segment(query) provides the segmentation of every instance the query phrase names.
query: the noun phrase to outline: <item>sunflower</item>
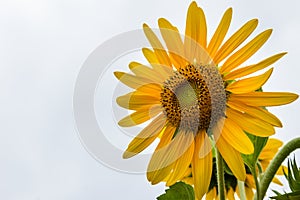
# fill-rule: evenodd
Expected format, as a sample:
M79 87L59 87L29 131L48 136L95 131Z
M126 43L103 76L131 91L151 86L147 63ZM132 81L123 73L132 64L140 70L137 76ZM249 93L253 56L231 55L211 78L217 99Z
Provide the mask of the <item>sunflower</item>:
M159 29L167 49L163 45L154 32L147 24L142 25L144 32L152 47L141 49L150 66L136 62L132 62L128 65L132 73L118 72L113 73L121 82L135 90L116 99L119 106L134 111L119 121L119 125L123 127L131 127L149 121L148 125L131 141L123 155L124 158L129 158L141 152L158 138L159 142L150 160L147 171L147 178L153 184L165 181L167 185L171 185L184 177L186 171L191 163L196 195L199 200L208 190L212 174L213 162L212 147L217 149L236 178L242 181L246 181L246 173L241 154L251 154L254 150L253 144L244 131L257 136L267 137L274 134L274 127L281 127L282 125L279 119L263 108L267 106L276 106L290 103L299 97L295 94L286 92L263 92L259 90L272 74L272 68L258 76L245 77L266 68L287 53L279 53L252 65L241 65L248 59L267 41L271 34L272 30L263 31L247 43L245 41L255 29L258 23L257 19L250 20L234 33L228 40L224 41L227 32L232 19L232 8L227 9L209 43L207 39L207 26L204 11L193 1L188 8L186 23L185 35L183 39L177 28L164 18L158 20ZM243 42L243 46L238 48Z
M258 164L262 166L262 173L267 168L270 162L274 157L283 143L279 140L274 138L269 138L266 145L263 149L260 155L258 160ZM239 190L237 184L238 181L234 175L225 172L225 179L226 193L227 199L231 200L235 200L235 193L240 197ZM244 184L246 197L248 199L253 199L256 188L254 177L250 173L250 171L245 164L246 174L246 179ZM213 173L213 177L212 178L210 184L209 191L206 195L206 200L215 200L219 199L218 197L217 190L218 186L217 185L217 179L214 175L217 173ZM282 167L277 171L276 175L281 176L279 175L284 175L283 170L287 173L287 167L282 165ZM191 185L194 185L191 178L191 174L190 174L184 178L183 181ZM279 185L283 185L277 177L274 177L272 182ZM213 169L215 170L215 164Z
M225 173L226 193L226 199L231 200L235 200L236 198L235 199L236 193L240 198L240 196L237 184L237 180L233 175L227 174ZM254 195L254 194L253 190L256 188L254 179L252 175L248 174L246 174L246 177L244 185L245 189L246 199L250 200L253 199ZM219 198L217 192L217 185L213 186L206 195L206 200L218 200Z

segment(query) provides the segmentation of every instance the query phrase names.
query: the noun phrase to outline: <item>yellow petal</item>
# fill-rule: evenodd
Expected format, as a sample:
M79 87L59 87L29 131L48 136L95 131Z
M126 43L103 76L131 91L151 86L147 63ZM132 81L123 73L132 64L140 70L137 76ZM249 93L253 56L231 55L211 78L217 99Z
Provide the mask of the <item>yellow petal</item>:
M226 118L225 121L224 126L222 131L222 135L225 140L229 143L230 143L233 148L234 148L238 151L244 154L251 154L254 152L254 148L252 143L251 141L241 128L232 120L230 118Z
M249 187L245 184L245 191L246 199L248 200L253 199L254 195L253 188ZM240 193L237 185L236 190L237 194L240 199Z
M151 65L154 70L155 71L156 71L158 76L162 77L163 80L167 79L173 72L172 68L171 68L168 66L161 65L155 53L156 52L154 52L147 48L143 48L142 51L144 55L147 60Z
M179 180L180 180L184 177L185 173L189 167L190 164L192 160L194 152L194 136L192 132L187 132L185 135L185 139L181 144L181 146L176 147L179 148L183 148L181 147L186 145L183 143L189 143L190 145L188 148L181 157L177 159L173 166L173 170L170 176L167 181L166 185L169 186L174 184Z
M170 173L172 169L174 169L175 162L189 149L193 141L190 137L186 137L186 133L182 131L178 131L178 132L172 141L167 145L163 147L156 150L155 151L152 156L148 166L147 173L147 177L149 181L153 184L160 182L166 178ZM186 169L184 169L183 172L184 173Z
M266 151L261 153L259 157L260 160L272 160L277 152L278 150L278 149L275 151Z
M169 175L169 174L172 169L172 165L171 163L168 167L162 166L162 168L158 170L154 170L150 171L150 169L147 170L147 179L151 182L153 182L152 184L155 184L163 180L167 180L166 179ZM154 154L157 154L158 150L162 149L167 149L174 135L176 128L172 126L169 125L168 124L163 132L163 133L159 143L155 150ZM153 183L154 178L155 179L158 181L154 182ZM149 168L149 166L147 167ZM153 155L152 156L153 158Z
M272 182L277 184L283 186L282 182L276 177L275 176L272 180Z
M270 29L263 32L257 36L248 43L242 48L235 53L227 59L223 65L220 70L222 74L226 72L228 72L234 69L244 62L260 49L263 44L267 41L270 36L272 32L272 30Z
M222 134L221 134L216 142L217 147L222 156L234 175L238 180L245 181L246 177L246 175L245 166L240 153L233 148L230 143L229 143L224 139Z
M274 138L269 138L262 152L262 153L266 151L271 151L278 150L283 144L283 142L278 139Z
M119 81L120 81L124 84L131 88L135 89L144 85L148 83L152 83L154 82L150 80L145 78L135 76L135 75L130 74L123 72L115 71L114 74Z
M186 25L184 43L185 57L189 62L193 62L195 55L196 45L197 47L198 34L197 30L199 30L199 22L201 22L197 20L197 5L195 1L193 1L190 5L188 9L186 20Z
M160 104L160 98L158 97L146 95L137 95L133 92L122 96L119 96L116 100L119 106L120 106L127 109L133 110L137 110L142 108L146 106L152 106L156 104Z
M191 176L192 172L192 170L190 166L188 169L187 167L186 173L185 171L184 177L188 177Z
M234 193L234 191L232 187L230 187L227 193L227 199L230 200L235 200Z
M206 195L206 200L213 200L217 199L217 194L216 187L213 187Z
M186 26L185 35L192 40L197 42L200 46L204 48L206 47L207 39L207 29L205 15L203 11L200 7L197 6L196 2L192 2L189 7L187 15Z
M215 32L208 46L208 51L211 57L214 58L217 51L222 43L225 36L229 28L231 22L232 16L232 8L228 8L230 9L227 9L222 18L220 23Z
M191 177L186 177L182 179L183 182L190 185L194 185L193 178Z
M278 152L279 148L283 145L283 142L277 139L273 138L269 138L265 146L259 156L259 159L262 160L272 160L277 152Z
M166 127L166 128L163 132L162 136L161 136L159 144L157 146L155 151L156 151L162 148L166 147L166 145L168 145L174 136L175 130L176 132L176 127L173 126L169 124Z
M245 24L228 39L217 52L215 58L214 56L214 61L215 63L219 63L230 54L243 42L244 42L255 29L257 27L258 21L257 19L254 19L249 21Z
M247 187L252 188L256 188L255 181L253 175L247 174L246 175L246 179L245 183Z
M156 71L148 67L137 62L131 62L129 65L130 70L137 76L138 76L152 80L153 80L154 83L162 83L164 80Z
M277 170L276 175L284 175L284 171L287 175L288 173L288 168L285 166L281 165L281 167Z
M173 26L170 22L163 18L159 18L158 22L160 29L161 35L162 35L167 47L169 51L170 56L173 58L175 62L172 62L176 67L178 69L185 64L184 55L184 46L181 37L177 28Z
M195 136L195 150L192 163L192 172L193 174L195 194L198 199L202 199L203 195L207 193L209 186L212 174L212 151L210 151L204 158L201 154L201 149L204 145L207 148L211 149L211 146L210 141L205 131L202 131Z
M155 105L151 107L148 107L148 105L145 109L141 109L125 117L118 122L119 125L123 127L128 127L137 125L145 122L154 117L161 112L162 112L162 109L160 105Z
M227 117L231 119L237 124L245 131L254 135L263 137L267 137L274 134L275 132L274 127L271 125L259 119L255 118L252 117L245 113L241 113L230 108L228 108L226 112Z
M151 30L147 24L143 24L143 29L145 34L147 38L154 50L154 52L160 64L164 65L165 66L172 66L172 65L166 51L165 52L164 48L159 40L152 30Z
M254 195L253 189L251 188L245 187L246 198L249 199L253 199Z
M200 24L199 28L199 32L198 43L204 48L206 48L207 44L207 28L205 15L203 11L200 7L198 7L198 11L200 20L199 24Z
M142 93L148 95L150 95L154 97L158 98L162 97L160 95L162 90L162 86L161 84L153 83L147 83L149 84L145 84L135 89L137 90L136 92Z
M144 55L147 60L151 65L154 64L159 64L159 62L154 52L151 50L147 48L142 48L143 55Z
M273 68L272 68L268 70L268 71L261 75L249 78L247 78L234 82L228 86L227 85L226 90L236 94L246 93L254 91L262 87L269 78L271 75L273 71Z
M209 55L208 55L206 50L207 40L207 32L206 21L204 13L202 9L197 6L196 2L192 2L188 10L186 23L186 27L184 43L184 48L185 56L186 60L190 63L193 63L195 60L197 63L208 64L209 59Z
M266 170L270 162L269 160L261 160L259 161L261 166L264 172Z
M229 73L225 74L224 79L227 80L233 80L237 78L240 78L253 73L257 71L261 70L269 66L274 63L286 54L286 52L282 53L280 53L270 57L256 64L241 68L235 70Z
M283 144L283 142L278 139L274 138L269 138L263 150L264 151L272 150L277 149L279 149Z
M294 101L298 98L298 95L293 93L285 92L249 92L251 93L241 94L231 94L228 98L232 101L239 101L244 103L250 106L276 106L281 105L288 104Z
M179 55L183 55L184 51L183 50L183 43L181 39L181 37L177 28L172 25L169 21L163 18L161 18L158 20L158 24L160 28L160 31L168 48L168 50Z
M235 102L229 100L228 102L227 100L227 104L229 107L241 112L244 112L255 118L257 118L269 123L270 124L277 127L282 127L282 124L280 120L274 115L265 109L259 107L249 106L243 103L235 101Z
M129 158L139 153L149 146L157 137L163 129L165 125L165 120L166 122L164 115L160 115L155 119L146 127L131 141L123 155L123 158Z
M207 28L205 15L203 11L199 6L196 10L197 16L196 20L199 21L199 25L197 28L198 37L196 49L195 53L195 57L197 62L204 65L209 63L211 62L211 58L206 49L207 49Z

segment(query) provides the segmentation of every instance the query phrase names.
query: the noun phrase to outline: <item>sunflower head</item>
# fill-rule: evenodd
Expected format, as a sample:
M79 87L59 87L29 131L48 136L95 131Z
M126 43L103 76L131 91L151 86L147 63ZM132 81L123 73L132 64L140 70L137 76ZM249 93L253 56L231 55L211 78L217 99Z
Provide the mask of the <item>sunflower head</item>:
M203 10L193 1L188 8L186 23L185 36L182 38L177 28L164 18L158 19L158 24L164 43L162 43L148 25L143 25L144 32L153 49L143 48L143 54L150 64L146 65L135 62L130 63L129 67L132 73L115 72L115 76L123 83L133 89L133 91L117 98L117 102L122 108L133 110L130 114L119 121L119 125L125 127L133 126L151 121L130 143L123 156L125 158L131 157L141 152L158 138L159 142L151 158L147 171L147 178L153 184L165 181L167 185L171 185L184 177L187 170L191 167L191 172L197 198L200 199L208 191L213 169L213 158L212 149L216 148L224 159L233 176L239 180L246 181L247 174L241 154L251 154L255 151L253 144L246 133L257 136L267 137L275 133L274 127L282 127L280 120L264 108L268 106L277 106L290 103L299 97L295 94L286 92L262 92L261 88L269 78L274 68L261 72L282 57L285 53L277 54L251 65L243 64L262 47L272 33L271 29L266 30L253 37L250 41L245 42L257 27L258 19L252 19L247 22L225 41L224 40L229 29L232 17L232 8L227 9L212 37L208 40L206 19ZM252 75L260 71L260 75Z
M224 84L218 70L215 66L187 65L176 70L173 75L168 78L163 84L163 88L161 94L161 104L163 108L163 111L169 122L174 126L189 130L196 134L199 130L203 129L207 130L218 122L223 117L226 106L226 96L224 88Z

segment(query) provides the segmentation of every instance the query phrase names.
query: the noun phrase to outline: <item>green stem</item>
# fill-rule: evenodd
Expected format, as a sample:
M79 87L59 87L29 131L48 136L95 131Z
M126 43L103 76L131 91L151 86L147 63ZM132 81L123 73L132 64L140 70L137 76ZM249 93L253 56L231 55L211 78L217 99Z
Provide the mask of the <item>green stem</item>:
M224 166L223 159L221 155L217 149L216 152L216 156L217 172L218 189L218 195L220 200L225 200L225 188L224 171Z
M246 200L245 187L245 183L243 181L239 181L238 179L238 187L240 195L240 200Z
M300 137L298 138L296 138L290 141L285 145L282 148L276 155L269 165L264 174L260 182L260 186L259 191L260 195L258 199L259 200L263 200L263 199L270 184L273 178L280 167L282 163L287 157L290 153L299 148L300 148Z
M260 190L259 189L260 187L257 174L256 171L256 167L249 169L251 170L251 174L253 175L255 181L256 189L257 193L256 191L256 199L259 199L260 197Z

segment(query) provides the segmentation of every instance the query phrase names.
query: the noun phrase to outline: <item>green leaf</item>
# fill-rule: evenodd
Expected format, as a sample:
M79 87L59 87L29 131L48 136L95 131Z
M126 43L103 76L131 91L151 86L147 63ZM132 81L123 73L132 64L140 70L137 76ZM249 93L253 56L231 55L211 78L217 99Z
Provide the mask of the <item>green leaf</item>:
M248 136L252 142L254 146L254 153L249 155L242 155L244 161L249 168L255 169L255 167L257 163L259 156L261 152L265 146L267 142L268 138L269 137L261 137L252 135L247 133Z
M291 166L293 170L293 173L296 181L297 180L300 184L300 170L299 170L294 156L293 163L291 163Z
M296 192L296 191L300 191L300 168L299 170L295 159L294 157L293 162L290 158L288 161L288 174L284 173L285 176L288 181L291 191Z
M274 192L278 195L270 198L272 199L281 200L299 200L300 198L300 191L294 192L289 193L281 194L275 191Z
M189 185L184 183L185 182L178 182L171 186L170 187L170 188L166 190L166 193L161 195L162 196L157 197L157 200L193 200L195 199L193 187Z
M275 192L277 196L271 197L272 199L281 200L299 200L300 198L300 170L297 165L295 158L294 156L294 159L288 159L288 172L287 174L284 170L285 179L286 178L289 184L289 187L292 192L283 194L281 194L277 191L273 191Z

